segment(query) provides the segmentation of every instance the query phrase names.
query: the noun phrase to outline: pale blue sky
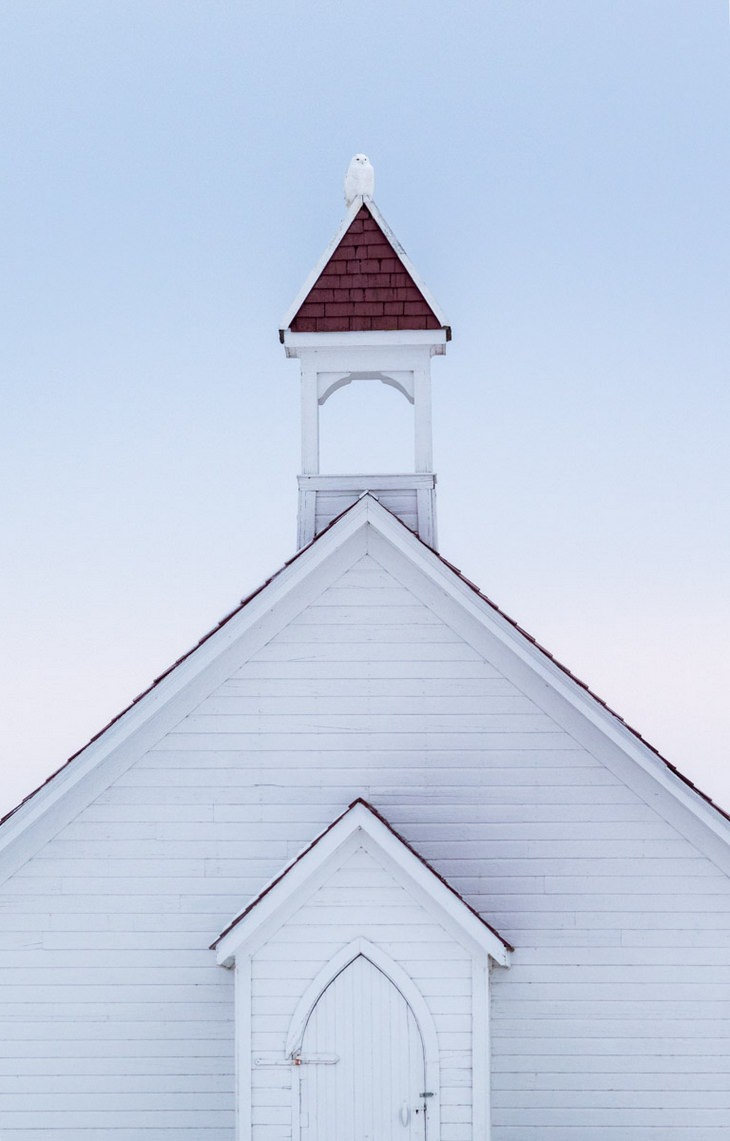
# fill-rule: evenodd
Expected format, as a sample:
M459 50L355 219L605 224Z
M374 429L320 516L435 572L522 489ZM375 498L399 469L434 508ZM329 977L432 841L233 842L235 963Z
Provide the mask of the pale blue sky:
M3 696L1 811L10 807L72 753L294 550L298 448L297 371L277 342L277 323L340 221L342 176L353 152L366 151L375 166L377 203L454 325L454 343L433 369L441 551L706 791L730 808L729 411L729 201L730 41L726 0L391 0L364 5L286 0L6 0L0 6L2 288L0 470L4 578L0 680ZM383 433L354 385L327 408L329 462ZM381 388L377 405L399 425L397 394ZM378 443L390 454L401 438Z

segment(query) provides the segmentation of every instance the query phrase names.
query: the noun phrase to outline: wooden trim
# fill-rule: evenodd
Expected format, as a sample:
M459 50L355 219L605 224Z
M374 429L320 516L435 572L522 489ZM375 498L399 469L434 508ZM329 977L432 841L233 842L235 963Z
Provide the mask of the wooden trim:
M318 473L320 460L319 443L319 414L318 391L318 374L309 362L302 362L301 382L301 464L303 473Z
M430 473L376 474L355 474L347 475L325 474L303 474L298 477L299 490L324 491L350 491L354 492L400 490L431 490L436 484L436 475Z
M321 408L335 392L357 381L381 383L397 390L407 399L410 404L414 405L414 369L393 369L386 373L382 370L321 371L317 373L317 381L318 403Z
M427 1078L435 1081L439 1072L439 1058L438 1037L434 1021L426 1001L407 972L381 948L364 938L359 937L343 948L323 967L301 996L292 1018L286 1042L286 1057L293 1057L300 1048L308 1019L314 1007L324 991L335 978L339 974L357 958L361 956L367 959L385 975L401 993L414 1014L424 1044ZM429 1071L429 1058L434 1069Z
M490 1136L491 1052L489 1017L489 962L473 959L472 966L472 1092L473 1141L489 1141Z
M384 348L421 346L430 349L429 355L444 355L446 351L447 336L444 329L428 330L372 330L331 332L295 333L287 329L284 333L283 338L287 357L294 358L299 357L312 350L327 350L337 348L350 352L355 348Z
M236 1085L236 1141L251 1141L252 1129L252 1011L251 1003L252 975L250 956L242 956L235 964L235 1063Z
M433 472L432 417L432 405L430 368L420 368L414 372L414 446L415 468L417 472Z

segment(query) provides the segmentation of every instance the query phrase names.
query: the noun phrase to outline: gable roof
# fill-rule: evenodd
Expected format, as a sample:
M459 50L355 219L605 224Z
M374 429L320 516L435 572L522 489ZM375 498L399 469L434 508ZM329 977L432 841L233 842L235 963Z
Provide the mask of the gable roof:
M283 342L285 332L304 333L406 330L444 330L448 341L451 336L450 325L413 266L401 245L372 200L356 197L337 232L306 281L281 323L280 338Z
M571 719L571 732L657 810L680 827L720 866L730 872L730 817L668 761L456 569L424 543L368 493L354 503L216 626L46 781L0 821L0 881L11 873L137 760L139 756L184 716L206 678L224 675L231 661L253 652L285 624L372 545L378 559L399 575L417 574L421 598L471 644L498 663L502 651L505 671L520 672L519 682L552 717Z
M239 948L251 938L254 932L295 897L298 906L317 872L341 852L350 838L358 833L370 841L393 861L403 875L416 886L478 946L503 966L508 964L509 954L514 948L455 891L407 841L394 830L387 820L362 798L358 798L286 866L246 907L217 938L210 947L218 951L218 961L223 965L231 965Z

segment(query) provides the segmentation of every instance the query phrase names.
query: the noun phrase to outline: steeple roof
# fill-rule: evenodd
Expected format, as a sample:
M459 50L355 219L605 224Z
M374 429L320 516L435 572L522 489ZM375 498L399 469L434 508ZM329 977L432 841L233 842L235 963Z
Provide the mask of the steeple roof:
M406 330L445 330L447 341L452 334L447 319L421 280L399 242L373 202L360 196L354 200L337 232L283 320L279 336L283 342L286 330L297 333L348 332Z

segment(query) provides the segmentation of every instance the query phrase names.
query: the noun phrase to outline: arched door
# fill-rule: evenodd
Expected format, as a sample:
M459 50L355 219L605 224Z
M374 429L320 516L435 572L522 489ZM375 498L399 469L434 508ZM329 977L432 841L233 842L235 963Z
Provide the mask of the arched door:
M299 1059L301 1141L425 1141L425 1061L423 1041L412 1010L401 993L388 977L361 954L339 973L321 994L306 1023Z

